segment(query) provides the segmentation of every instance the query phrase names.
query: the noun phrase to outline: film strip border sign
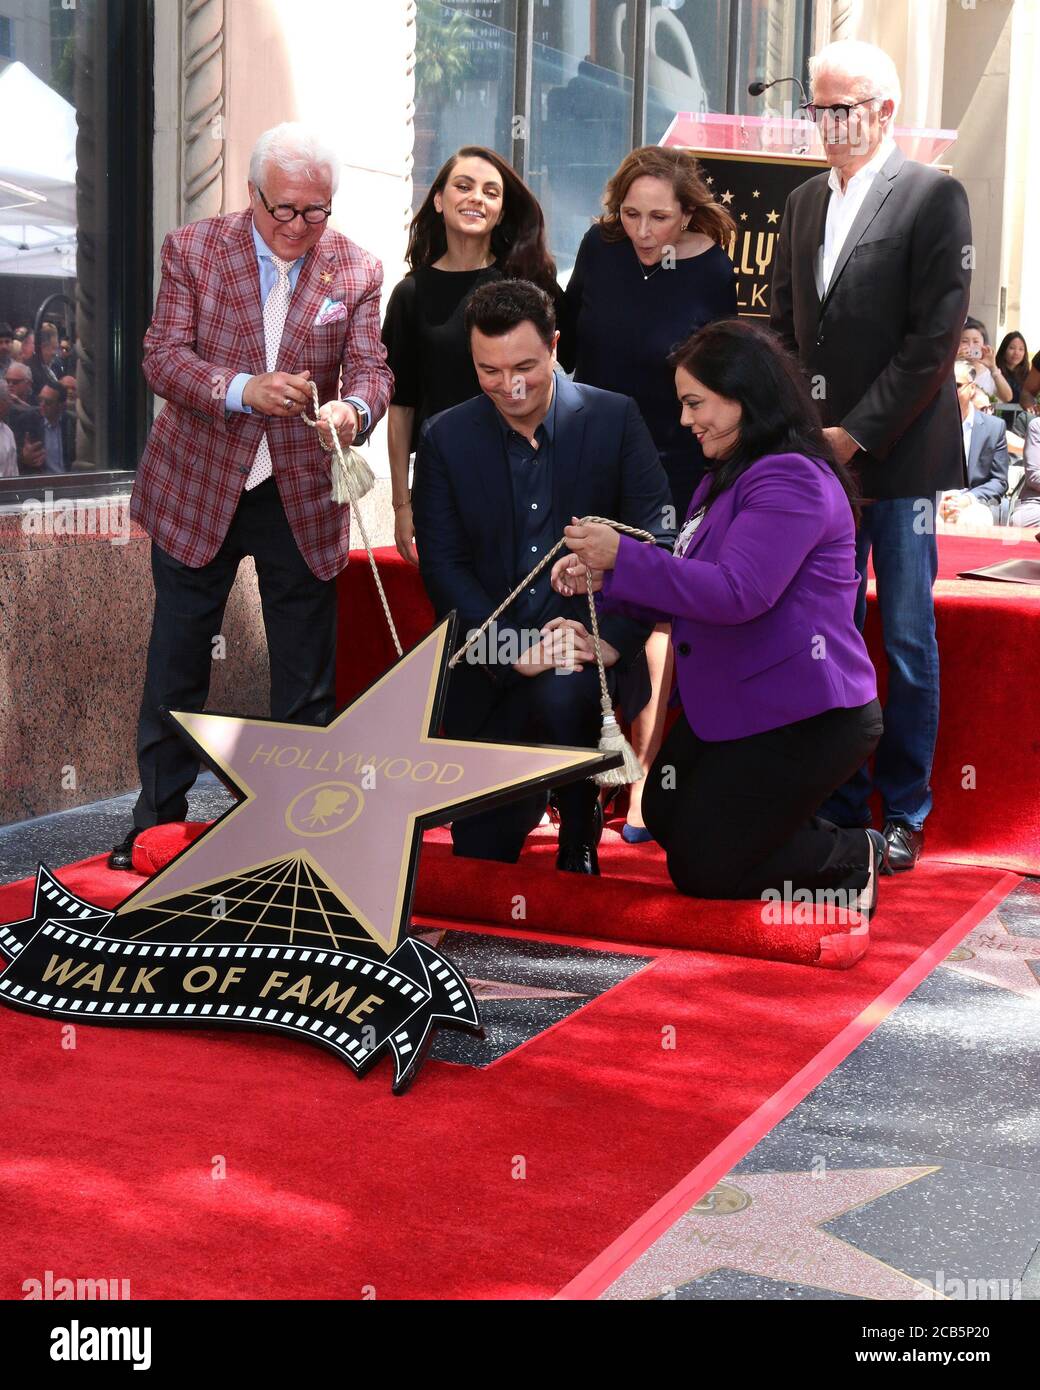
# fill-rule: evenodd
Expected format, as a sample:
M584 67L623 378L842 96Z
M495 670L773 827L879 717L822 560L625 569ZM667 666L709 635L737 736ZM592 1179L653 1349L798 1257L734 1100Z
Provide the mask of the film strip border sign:
M406 937L388 957L374 943L352 942L349 950L231 942L181 943L129 940L101 935L115 914L71 894L42 863L38 869L33 917L0 927L0 948L11 960L0 976L0 1004L55 1019L133 1027L238 1026L276 1031L326 1048L348 1063L360 1077L386 1052L394 1058L393 1094L402 1094L414 1079L439 1026L454 1026L482 1035L477 1006L466 982L450 962L426 942Z

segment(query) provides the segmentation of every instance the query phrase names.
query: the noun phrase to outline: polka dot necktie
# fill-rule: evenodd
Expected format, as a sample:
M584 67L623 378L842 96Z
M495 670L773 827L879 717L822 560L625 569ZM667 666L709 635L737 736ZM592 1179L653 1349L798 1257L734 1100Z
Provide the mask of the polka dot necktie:
M291 296L289 273L292 263L272 255L271 260L277 271L277 281L268 294L263 311L267 372L275 372L280 344ZM272 475L272 460L266 430L262 436L245 484L246 491L254 488Z

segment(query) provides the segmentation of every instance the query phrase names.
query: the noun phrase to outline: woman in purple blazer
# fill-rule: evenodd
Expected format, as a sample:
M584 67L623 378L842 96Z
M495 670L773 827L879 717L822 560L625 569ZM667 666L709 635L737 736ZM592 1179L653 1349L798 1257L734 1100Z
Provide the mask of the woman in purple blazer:
M708 898L758 898L767 891L846 890L851 907L873 908L877 873L885 871L885 841L878 831L837 828L814 812L873 752L883 731L874 670L852 615L859 582L855 565L855 491L850 476L831 456L799 367L769 332L737 319L706 325L671 357L684 424L698 437L710 469L695 491L673 554L628 538L601 524L573 525L565 531L571 555L556 563L553 580L562 593L584 592L586 565L604 610L671 624L681 713L648 774L643 804L647 827L666 850L670 874L680 892Z

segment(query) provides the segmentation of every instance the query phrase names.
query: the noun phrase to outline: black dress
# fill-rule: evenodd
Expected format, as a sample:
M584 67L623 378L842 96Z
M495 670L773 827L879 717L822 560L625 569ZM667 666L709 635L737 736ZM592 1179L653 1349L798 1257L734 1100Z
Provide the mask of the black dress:
M693 492L705 469L703 452L689 430L680 425L681 407L675 394L674 373L665 360L672 349L710 321L737 316L737 298L733 262L717 244L697 256L676 260L673 269L661 264L646 274L627 235L617 242L606 242L598 225L593 225L582 240L566 292L569 348L575 380L635 398L668 474L680 529Z
M466 302L480 285L503 278L497 264L480 270L454 272L423 266L405 276L392 291L382 326L382 337L396 382L391 404L415 409L411 449L416 450L420 430L426 418L481 394L463 321Z

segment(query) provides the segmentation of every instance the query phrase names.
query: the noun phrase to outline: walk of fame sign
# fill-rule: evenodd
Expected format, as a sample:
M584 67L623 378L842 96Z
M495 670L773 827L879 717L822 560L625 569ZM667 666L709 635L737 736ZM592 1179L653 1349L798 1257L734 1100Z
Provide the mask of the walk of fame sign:
M241 799L220 819L115 909L102 908L73 894L42 863L38 869L32 917L0 928L0 949L10 962L0 976L0 1003L61 1020L133 1026L234 1026L267 1029L324 1046L362 1074L386 1053L393 1057L395 1094L411 1084L439 1025L481 1032L476 1002L458 970L427 942L407 934L423 830L543 788L590 776L618 762L593 750L456 740L438 737L455 621L450 616L325 727L201 713L171 713L181 733Z

